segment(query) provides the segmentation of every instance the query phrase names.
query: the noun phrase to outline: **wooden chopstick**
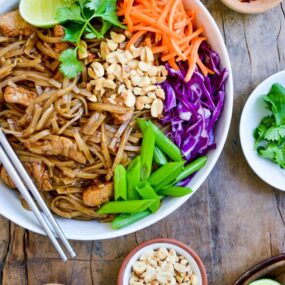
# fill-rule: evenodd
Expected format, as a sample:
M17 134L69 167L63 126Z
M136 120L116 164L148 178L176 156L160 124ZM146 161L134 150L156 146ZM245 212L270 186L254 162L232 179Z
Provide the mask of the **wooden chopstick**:
M54 231L57 235L73 259L76 255L69 242L66 238L60 227L54 218L33 182L32 180L26 171L18 157L12 148L5 135L0 128L0 160L7 171L10 177L37 218L56 249L63 260L66 261L67 257L56 238L53 232ZM39 209L33 199L34 198L39 206Z

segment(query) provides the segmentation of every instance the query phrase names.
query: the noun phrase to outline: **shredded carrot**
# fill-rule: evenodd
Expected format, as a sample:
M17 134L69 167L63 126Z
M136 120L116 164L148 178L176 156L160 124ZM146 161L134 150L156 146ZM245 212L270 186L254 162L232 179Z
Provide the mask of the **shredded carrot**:
M164 32L168 34L170 35L168 36L174 37L179 39L180 37L180 36L176 34L173 30L171 30L164 24L158 24L156 20L152 18L151 17L151 16L146 15L137 10L138 9L133 8L132 11L133 12L132 17L133 17L142 21L148 24L157 28L159 28Z
M150 37L146 37L144 41L147 47L148 46L150 49L151 47L151 41Z
M177 44L182 45L186 43L190 43L188 42L195 38L202 33L204 29L201 26L200 28L195 31L195 32L190 35L186 37Z
M175 52L171 52L173 53L170 53L166 55L161 57L161 60L164 61L168 61L172 58L174 58L177 54Z
M152 50L153 54L155 54L165 52L168 50L168 46L164 45L166 46L161 46L153 47Z
M171 8L171 5L172 7L174 1L172 0L168 0L168 1L163 10L158 20L158 23L161 24L165 21L165 19Z
M174 15L178 7L178 6L181 2L178 0L176 0L174 3L170 12L168 22L170 30L171 28L172 30L173 26Z
M185 18L184 20L180 20L182 21L176 23L174 26L174 28L175 30L185 27L186 23L187 25Z
M124 16L125 14L125 10L124 9L120 9L119 11L118 9L117 15L120 16Z
M187 58L183 53L173 38L172 40L171 38L171 42L173 47L177 54L178 55L184 60L188 59Z
M195 42L194 42L192 47L191 50L190 56L188 58L189 69L188 70L184 80L186 81L184 82L188 82L191 78L194 72L198 56L198 51L200 44L207 38L197 38Z
M214 73L215 75L215 72L205 66L203 62L201 60L199 56L198 56L197 60L197 64L201 70L203 74L205 77L209 74L213 75Z
M155 36L155 43L157 43L161 41L162 35L163 34L160 34L156 33Z
M162 33L161 31L157 29L152 27L146 26L135 25L134 27L133 25L133 31L145 31L152 32L157 34L161 34Z
M145 31L139 31L133 35L130 39L127 44L126 49L128 49L133 45L135 45L136 41L143 35L147 32Z
M126 0L125 16L126 22L128 26L129 31L132 32L133 26L133 25L130 14L131 8L133 6L134 0Z
M183 0L120 0L117 14L124 17L124 21L132 35L127 44L125 49L129 49L132 45L141 44L148 46L152 51L156 55L160 54L160 59L168 63L174 70L179 70L178 61L188 61L188 70L185 79L186 82L190 80L197 66L204 75L215 73L207 67L201 60L199 56L199 48L201 44L206 38L202 36L204 28L196 25L196 11L186 9L183 4Z
M168 62L173 69L178 71L179 69L179 68L174 59L175 58L171 58Z

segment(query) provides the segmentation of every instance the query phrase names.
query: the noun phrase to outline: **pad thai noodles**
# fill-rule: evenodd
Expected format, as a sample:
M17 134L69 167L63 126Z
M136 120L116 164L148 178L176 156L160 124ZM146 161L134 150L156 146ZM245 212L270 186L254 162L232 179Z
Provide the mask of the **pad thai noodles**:
M86 66L80 77L70 80L63 77L58 68L59 64L58 58L61 50L68 48L69 44L61 41L63 31L59 25L53 29L43 30L31 28L19 37L0 37L0 50L1 62L0 77L1 101L0 123L11 144L39 189L48 205L54 213L67 218L86 219L103 218L93 210L113 197L113 184L112 180L114 167L118 164L128 165L131 159L139 153L142 135L136 124L136 118L144 116L150 116L149 111L137 111L124 105L124 101L117 101L112 105L108 99L116 90L107 91L101 96L102 89L92 93L94 83ZM100 43L105 40L94 39L86 41L87 56L83 62L88 66L96 61L96 54L100 52ZM1 172L1 179L11 188L16 188L9 178L3 166ZM94 201L84 200L83 193L95 190L99 190Z
M167 120L163 120L165 110L173 116L182 108L187 109L187 104L177 106L174 100L182 100L171 95L170 86L183 79L188 82L197 73L203 74L200 78L207 80L207 89L212 82L220 80L219 63L213 63L210 48L206 46L202 57L198 57L195 61L189 59L186 72L181 71L180 79L166 83L169 70L173 75L181 65L176 62L198 55L199 46L206 38L200 36L203 28L195 28L191 12L184 15L183 5L172 13L173 31L165 28L166 36L180 36L167 42L158 27L153 27L150 23L145 30L142 21L148 17L137 13L132 20L128 9L140 9L141 3L130 8L127 0L119 4L118 16L127 26L123 28L118 24L109 29L102 37L85 36L75 43L68 38L69 27L63 24L44 29L33 27L22 19L18 11L13 11L0 16L0 126L42 195L48 206L58 216L83 220L100 219L106 221L113 219L114 214L123 212L97 210L110 201L129 200L123 194L117 199L114 193L114 175L117 165L127 168L141 152L141 161L144 146L143 137L148 137L143 127L138 125L138 119L151 120L164 133L169 135L171 139L179 134ZM157 187L148 178L153 171L171 164L172 155L166 153L166 162L162 160L164 148L155 134L155 161L144 174L146 179L161 196L171 195L171 189ZM206 120L215 113L217 119L221 111L223 103L218 100L217 94L224 90L225 75L218 88L212 90L213 106L219 101L219 110L209 108ZM212 124L208 141L203 143L203 151L196 148L191 160L184 156L187 165L214 146ZM3 166L0 166L0 175L3 182L10 188L16 188ZM177 115L177 124L187 121L187 125L195 124L189 110L186 117ZM132 200L153 199L158 196L142 194L139 188ZM207 100L203 94L200 99L203 109L197 116L203 116L207 106ZM157 10L163 9L167 1L158 1ZM175 23L176 13L184 17L179 23ZM177 170L182 171L182 162L177 162ZM154 207L145 207L153 212ZM183 174L181 179L189 179ZM27 207L21 196L23 206ZM186 45L194 47L188 50ZM192 20L193 26L188 30ZM182 34L183 28L187 33Z

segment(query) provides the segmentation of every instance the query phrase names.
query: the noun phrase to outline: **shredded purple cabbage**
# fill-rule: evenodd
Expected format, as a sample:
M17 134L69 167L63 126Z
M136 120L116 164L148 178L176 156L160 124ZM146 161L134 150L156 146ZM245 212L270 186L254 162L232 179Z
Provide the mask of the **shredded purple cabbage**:
M214 132L214 126L221 114L223 108L225 97L225 83L228 76L228 70L220 68L220 59L218 54L210 49L208 45L204 43L200 47L199 52L201 60L207 67L216 73L205 77L197 67L190 81L186 83L184 79L187 72L188 66L186 62L182 62L178 63L180 71L173 70L168 64L165 65L168 71L168 77L161 85L165 92L166 96L164 103L164 110L162 122L164 124L171 123L171 129L167 134L180 148L184 157L188 163L200 156L204 155L211 149L216 148ZM183 184L187 184L191 178L190 177L183 181Z

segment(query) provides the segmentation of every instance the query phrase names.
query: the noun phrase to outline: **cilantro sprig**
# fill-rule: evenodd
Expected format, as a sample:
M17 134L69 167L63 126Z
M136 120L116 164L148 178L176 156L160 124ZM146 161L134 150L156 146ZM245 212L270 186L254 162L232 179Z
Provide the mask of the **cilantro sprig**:
M65 35L62 41L67 41L73 43L74 47L66 50L62 52L59 58L60 63L60 70L66 78L73 78L77 76L77 74L83 70L83 63L78 59L77 54L78 50L84 49L81 44L81 39L86 39L103 38L105 34L113 25L118 27L125 28L120 22L116 13L116 0L77 0L75 1L67 1L71 5L64 7L62 7L57 10L56 18L60 24L64 27Z
M273 114L262 119L259 125L254 132L255 144L255 148L260 156L264 158L269 159L274 162L278 164L280 167L285 169L285 89L282 85L275 83L272 87L270 91L264 98L268 108Z

